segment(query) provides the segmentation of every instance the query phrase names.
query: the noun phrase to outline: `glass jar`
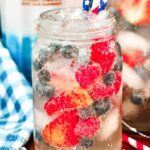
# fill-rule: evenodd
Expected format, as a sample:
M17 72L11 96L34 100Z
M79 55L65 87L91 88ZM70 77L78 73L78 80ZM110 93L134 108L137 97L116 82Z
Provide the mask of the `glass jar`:
M121 45L123 54L124 64L123 78L124 82L123 95L123 117L124 121L128 124L129 129L135 128L139 131L145 134L150 133L150 76L150 21L150 17L149 0L143 1L134 1L132 0L127 2L126 0L124 1L118 0L113 3L115 9L116 15L121 31L118 35L118 40Z
M122 60L120 46L115 40L116 30L116 23L112 14L107 11L104 11L98 15L86 12L78 8L65 8L45 12L40 15L39 31L38 32L39 37L33 51L33 70L32 68L33 78L34 109L35 127L34 136L36 149L44 150L48 149L53 150L61 149L66 150L81 150L85 149L96 150L105 150L103 149L117 150L121 150L121 119L121 80Z

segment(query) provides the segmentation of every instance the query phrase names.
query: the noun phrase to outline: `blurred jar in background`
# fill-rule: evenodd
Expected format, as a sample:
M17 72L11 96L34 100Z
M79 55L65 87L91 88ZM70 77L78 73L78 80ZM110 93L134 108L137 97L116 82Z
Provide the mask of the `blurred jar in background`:
M2 36L3 44L9 49L12 56L21 72L25 74L26 78L30 81L31 81L31 53L32 47L36 39L36 35L34 33L35 29L35 25L37 21L37 19L40 13L46 10L48 10L62 6L61 5L61 0L1 0L1 16L2 32Z
M150 134L150 76L150 0L112 0L111 6L115 6L111 8L115 13L120 26L121 31L118 36L118 40L121 45L123 56L124 61L123 78L124 82L123 95L123 118L126 123L140 131L143 131Z

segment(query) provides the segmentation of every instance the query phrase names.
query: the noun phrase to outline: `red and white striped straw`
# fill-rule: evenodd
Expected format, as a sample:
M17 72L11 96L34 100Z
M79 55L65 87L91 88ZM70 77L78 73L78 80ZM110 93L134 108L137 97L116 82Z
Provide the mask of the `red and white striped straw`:
M99 10L100 0L93 0L92 9L91 7L91 12L95 13L96 14L100 13L99 12Z
M124 142L130 145L138 150L150 150L150 147L149 147L134 139L130 137L123 133L122 136L122 138L123 142Z

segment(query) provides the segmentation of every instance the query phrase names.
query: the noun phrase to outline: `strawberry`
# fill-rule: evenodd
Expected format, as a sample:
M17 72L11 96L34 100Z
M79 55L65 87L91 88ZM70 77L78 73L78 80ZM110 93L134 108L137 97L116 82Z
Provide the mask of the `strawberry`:
M99 65L97 65L99 64L95 65L91 64L93 65L84 65L78 68L75 74L76 78L76 79L82 88L86 88L90 85L99 77L101 73L101 69Z
M94 116L95 117L90 117L92 118L81 120L83 119L79 119L79 121L76 126L75 131L76 135L78 135L80 137L89 137L89 138L93 137L100 127L100 122L99 118Z
M103 41L103 42L94 43L91 47L91 61L95 62L100 64L102 71L102 73L104 73L108 72L111 68L114 62L115 58L115 56L116 56L114 52L115 52L115 49L113 48L114 46L113 47L114 40L110 39L112 40Z
M70 90L72 91L62 92L55 96L49 99L49 101L45 104L44 108L48 115L52 115L57 112L62 111L60 112L65 111L69 109L79 108L83 108L88 106L92 104L93 101L92 100L90 96L86 90L79 88L75 88L77 89Z
M42 134L44 141L55 147L72 147L78 144L80 139L78 138L80 137L75 134L74 130L76 127L77 122L78 124L79 118L77 115L77 111L76 110L72 110L74 111L65 112L60 116L53 121L48 124L43 131Z
M134 68L135 66L139 66L143 65L146 59L145 60L143 52L139 50L136 50L131 53L127 51L124 51L123 54L123 61L129 65L130 67Z
M112 84L108 85L110 84L104 83L107 81L103 82L105 81L101 81L99 82L94 84L91 92L91 95L94 101L95 99L95 101L100 100L106 98L112 97L113 95L118 93L119 90L121 85L121 79L122 81L121 76L121 75L119 71L115 71L117 72L114 72L114 82L113 80ZM112 78L107 78L110 79Z
M150 1L148 0L118 0L117 3L117 7L120 12L126 19L128 21L132 24L137 25L144 25L150 23Z
M95 99L96 101L101 99L113 96L114 92L114 90L113 86L107 86L102 82L98 82L100 83L96 83L93 87L92 90L91 95L94 101Z

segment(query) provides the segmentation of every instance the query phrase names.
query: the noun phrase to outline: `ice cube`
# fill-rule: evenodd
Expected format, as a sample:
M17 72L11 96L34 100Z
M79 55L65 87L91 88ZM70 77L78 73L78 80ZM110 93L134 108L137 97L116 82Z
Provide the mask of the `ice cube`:
M123 31L119 33L117 39L120 44L121 44L122 50L130 50L130 52L133 50L138 50L136 49L143 51L144 55L146 55L147 54L150 47L149 41L148 41L144 38L136 33L129 31Z
M64 66L66 67L63 67L54 72L51 72L51 78L52 76L51 80L51 84L55 86L55 89L59 91L59 90L62 91L71 89L75 87L78 87L79 85L76 80L74 73L68 66Z
M112 136L115 131L117 131L117 128L118 130L120 123L121 125L120 118L121 120L120 115L120 113L119 108L112 108L112 110L110 110L106 117L102 122L102 126L98 133L97 138L101 141L107 140L110 136Z
M130 87L136 89L136 90L141 89L144 87L144 82L133 69L126 64L124 62L123 67L123 79L124 83L125 83Z
M43 130L47 124L51 122L53 119L54 118L50 118L44 111L39 111L39 110L35 108L34 110L35 116L35 125L39 130Z

